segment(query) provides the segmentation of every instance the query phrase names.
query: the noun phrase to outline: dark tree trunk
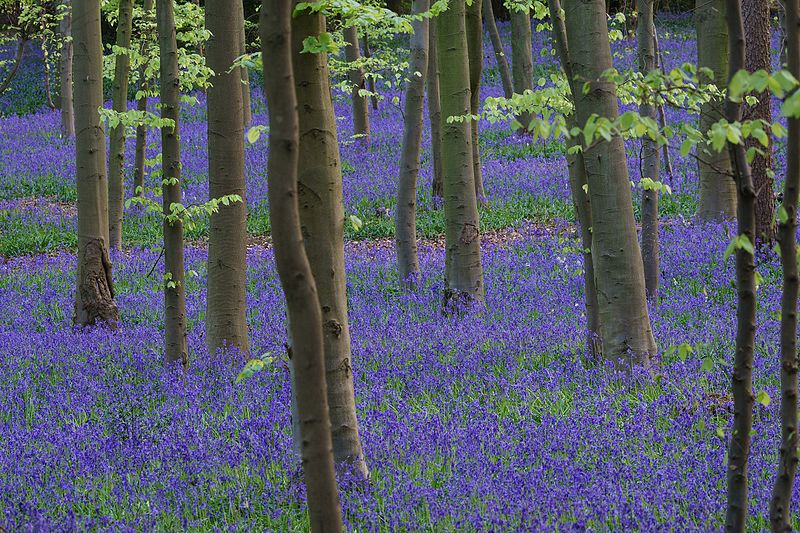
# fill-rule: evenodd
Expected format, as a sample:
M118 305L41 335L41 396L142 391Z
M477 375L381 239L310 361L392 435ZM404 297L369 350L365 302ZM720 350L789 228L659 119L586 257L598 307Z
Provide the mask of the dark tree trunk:
M584 148L583 153L592 213L592 249L598 298L603 356L621 368L627 368L633 364L648 364L656 349L649 318L646 298L643 267L633 214L631 192L623 139L617 135L610 142L599 140ZM565 8L565 22L571 71L575 80L575 105L577 124L582 127L593 113L613 121L618 117L618 104L615 85L601 76L612 64L603 0L568 2Z
M106 152L105 135L98 110L102 103L102 51L100 17L100 0L87 0L74 3L73 8L73 36L75 47L73 67L75 83L74 98L76 110L76 167L78 226L78 257L77 282L73 323L83 326L103 323L115 328L118 320L118 311L114 298L112 267L109 257L107 244L108 232L108 192L106 174Z
M26 39L20 37L18 44L13 66L11 70L0 85L0 94L2 94L10 85L17 73L20 65L24 56L24 49L27 43Z
M659 261L659 237L658 233L659 217L658 207L659 195L658 190L643 187L641 215L641 245L647 298L655 300L658 294L660 276ZM638 16L637 31L639 69L645 75L656 68L655 33L653 0L638 0L637 5ZM645 136L642 140L642 178L649 178L656 182L660 180L659 146L657 142ZM640 116L658 121L657 107L651 102L640 103Z
M734 409L733 431L728 452L728 467L727 471L728 497L725 527L727 531L743 532L746 528L748 505L748 464L750 447L754 398L752 387L752 373L756 319L755 268L753 253L741 248L736 251L737 315L736 352L732 378L733 405ZM737 187L737 205L738 235L747 237L751 243L755 243L756 222L755 217L755 192L744 144L729 144L729 153ZM730 59L730 79L738 70L745 68L745 39L739 0L726 0ZM741 104L728 100L726 104L726 117L729 122L739 121L742 115Z
M773 165L773 153L771 128L765 128L770 144L764 148L757 140L750 138L746 140L746 148L755 147L763 151L764 155L756 154L751 163L751 172L756 195L755 205L756 217L756 238L761 243L770 243L776 239L774 180L770 175ZM742 0L741 5L746 38L745 67L750 73L759 70L771 71L771 54L770 31L771 22L770 3L764 0ZM747 106L744 112L745 118L765 120L768 124L772 121L771 98L769 90L757 95L758 103L753 106Z
M298 182L299 126L291 52L291 0L263 0L260 20L265 86L271 128L269 134L268 187L270 216L277 269L286 298L292 347L293 384L297 406L302 443L301 452L309 512L311 532L339 532L343 527L335 475L327 400L322 316L313 275L303 244L298 205Z
M486 24L492 45L499 72L501 77L505 97L510 98L513 93L513 84L510 71L507 60L503 50L503 46L496 23L492 7L492 0L482 0L483 4L483 17Z
M474 181L471 122L447 122L447 117L469 115L471 102L469 87L470 79L466 32L465 3L456 1L439 18L437 54L440 67L442 158L446 239L444 305L445 313L457 312L470 302L484 302L484 289L480 250L480 228Z
M240 33L241 1L206 0L206 27L212 34L205 49L208 66L216 73L207 92L208 118L209 198L218 198L228 195L239 195L243 200L224 207L211 215L209 227L206 338L209 351L213 353L227 346L236 348L245 355L250 351L246 315L246 214L244 163L244 130L241 73L236 70L229 71L240 50Z
M144 193L144 170L146 154L147 132L147 125L139 125L136 129L136 135L134 159L134 172L133 195L138 195L142 196ZM140 85L139 89L143 94L137 101L137 110L142 112L147 111L147 93L149 90L149 82L146 76L146 63L139 68L139 79ZM149 28L152 22L152 13L154 0L145 0L143 17L144 21L143 23L145 28ZM142 42L141 53L146 59L149 55L150 39L148 35L144 34L141 36Z
M375 88L375 80L373 76L368 76L367 83L368 89L371 94L370 98L373 110L378 110L378 99ZM370 48L369 43L368 34L365 32L362 39L363 43L364 56L368 59L372 57Z
M781 435L780 458L771 500L770 515L772 531L782 533L792 531L791 520L791 499L798 462L798 379L797 334L798 275L796 243L798 195L800 191L800 119L788 118L788 127L786 176L783 200L786 219L778 223L778 235L784 282L781 306ZM786 49L788 69L796 78L800 77L800 0L785 0Z
M73 57L72 28L71 0L66 0L63 4L65 7L65 13L60 22L60 31L63 41L61 52L60 65L60 91L61 131L62 137L66 138L75 137L75 131L73 105L73 86L72 71Z
M584 294L587 322L587 351L590 358L595 359L601 355L600 338L600 321L592 253L592 219L590 197L587 190L588 184L582 152L570 153L568 149L566 156L568 167L570 186L578 224L580 228L584 268ZM561 6L559 0L549 0L548 4L551 13L555 14L552 19L554 41L559 58L570 85L571 92L575 93L574 80L570 66L571 62L568 49L566 31ZM574 113L568 117L568 127L571 129L577 125ZM579 144L576 139L570 138L567 146L571 148Z
M335 462L339 468L350 469L357 475L366 478L368 473L362 450L356 413L352 370L352 358L348 315L344 255L344 214L341 165L334 111L331 98L327 55L301 53L303 40L311 35L319 35L327 29L324 17L318 13L303 12L292 19L292 29L295 88L298 100L300 136L298 178L298 193L305 248L317 286L319 302L322 312L328 400Z
M249 82L249 70L245 67L241 67L242 93L243 119L243 124L245 128L249 127L252 121L252 115L251 94ZM240 39L240 44L239 55L243 55L247 53L247 44L245 26L244 9L242 12L239 23Z
M529 12L512 11L510 15L511 19L512 41L512 66L513 88L515 93L522 94L527 90L533 90L533 66L531 21ZM525 112L516 117L520 125L522 134L528 132L532 117L530 113Z
M433 17L430 21L428 55L428 66L426 87L428 100L428 111L431 134L432 172L432 197L441 199L444 195L442 172L441 117L441 107L439 69L437 49L438 33L438 17Z
M413 287L420 271L416 239L416 214L417 180L419 170L422 133L424 118L425 73L427 72L429 30L429 18L412 21L414 33L411 39L411 55L409 65L408 83L405 99L404 128L398 185L398 199L396 215L396 248L399 274L403 283ZM429 0L413 0L412 13L422 13L428 11L430 6ZM417 71L424 75L416 76Z
M368 146L370 143L370 132L369 109L367 98L359 93L366 88L365 78L363 70L360 66L353 69L351 65L348 75L351 84L352 106L354 129L354 134L362 136L360 141ZM345 49L346 60L351 64L359 61L361 57L357 28L354 25L344 29L344 34L347 45Z
M124 197L124 164L126 133L126 127L121 125L111 128L108 159L109 193L109 245L111 249L120 249L122 244L122 232ZM129 70L130 58L127 53L118 53L115 58L115 69L112 96L112 106L115 112L123 113L127 111ZM118 21L116 39L116 46L126 50L130 49L133 14L133 0L120 0L119 5Z
M170 364L179 363L185 368L188 364L185 283L184 248L183 224L181 219L170 220L172 203L181 203L181 169L180 154L178 53L173 4L173 0L158 0L157 20L160 54L160 85L161 117L174 121L174 126L161 127L163 179L163 214L165 218L163 225L165 272L164 300L165 304L165 363Z

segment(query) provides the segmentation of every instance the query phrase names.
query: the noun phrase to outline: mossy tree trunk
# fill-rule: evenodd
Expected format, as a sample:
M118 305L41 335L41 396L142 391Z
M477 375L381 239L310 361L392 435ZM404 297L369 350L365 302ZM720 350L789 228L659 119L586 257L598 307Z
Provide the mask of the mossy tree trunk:
M241 74L237 69L229 70L240 51L241 0L232 3L220 0L207 0L206 5L206 26L212 35L207 44L206 56L209 67L216 73L207 92L208 120L209 198L218 198L228 195L239 195L243 201L220 207L218 212L211 214L209 228L206 340L209 351L213 353L225 347L234 347L244 354L250 352L246 312L246 216L244 162L244 130Z
M160 60L160 89L161 117L174 121L174 126L161 127L163 183L163 228L165 271L164 301L165 305L165 363L170 364L179 363L185 368L188 364L185 283L184 248L183 224L181 219L170 220L172 203L181 203L181 167L179 113L179 82L178 55L173 0L158 0L157 14Z
M475 0L466 7L466 24L469 70L470 100L470 113L476 116L479 112L480 102L480 89L483 59L482 1ZM482 172L479 139L479 120L470 120L471 143L473 156L473 172L476 195L479 203L485 201L485 195Z
M475 191L471 125L470 121L447 121L447 117L468 115L471 109L470 81L464 0L455 0L438 18L438 58L440 70L441 125L446 253L445 266L444 309L446 313L458 312L466 304L484 301L484 288L480 249L480 225Z
M71 0L65 0L62 5L64 6L65 12L63 17L60 21L60 31L63 41L60 60L60 93L59 97L60 103L61 133L63 138L70 138L75 136L75 131L73 105L73 83L72 74L73 56Z
M404 128L398 184L398 199L396 211L396 235L395 240L399 275L404 284L413 286L420 272L416 238L416 215L417 179L419 172L422 135L424 116L425 76L428 64L429 19L425 18L411 22L415 32L411 38L408 84L405 97ZM430 6L429 0L413 0L412 13L416 14L428 11Z
M726 152L716 152L710 146L698 146L697 151L700 194L697 217L704 221L732 220L736 214L736 202L737 194L729 157ZM714 80L701 80L706 83L713 83L720 88L727 87L728 71L728 30L725 22L726 0L696 0L695 19L697 34L698 66L711 69L714 73ZM713 101L702 105L700 115L700 131L707 132L713 124L723 118L723 102Z
M73 67L76 140L76 170L78 225L78 254L77 277L73 323L83 326L104 324L115 328L118 320L118 311L114 298L112 267L108 251L108 187L106 173L106 149L105 136L98 109L103 104L102 89L102 50L99 0L86 0L73 4L73 24L74 56Z
M109 210L109 246L113 249L121 249L122 241L122 231L124 200L124 167L126 128L122 124L110 129L110 136L108 160ZM115 65L112 95L112 109L119 113L127 112L129 71L130 59L128 53L118 53L115 57ZM133 16L133 0L120 0L117 24L116 43L117 47L126 51L130 48Z
M430 18L429 29L428 64L426 86L429 119L431 135L432 181L432 197L442 199L444 194L442 172L441 116L440 87L440 82L438 56L438 17Z
M267 172L270 216L277 269L286 299L292 345L293 387L297 406L302 444L300 451L303 465L311 531L339 532L343 529L334 465L327 398L322 316L314 278L304 247L299 215L297 178L299 147L299 129L298 110L292 64L291 33L292 0L263 0L260 21L265 87L271 128L269 135L270 148Z
M252 121L252 115L251 94L249 80L249 72L247 68L243 67L239 69L241 73L242 87L243 124L245 128L249 127ZM243 8L239 23L240 35L240 44L239 55L243 55L247 53L247 47L246 28Z
M146 154L147 132L147 126L143 125L139 125L136 129L133 177L134 175L132 195L144 195L144 170ZM144 32L141 36L142 43L141 52L144 57L149 57L150 38L146 33L152 22L151 14L153 10L153 6L154 0L145 0L144 4L142 28ZM147 93L149 89L149 83L146 76L146 66L144 63L139 70L139 89L143 94L137 101L137 110L143 112L147 110Z
M616 136L610 142L601 140L584 146L583 150L592 214L592 250L599 310L603 356L621 368L636 364L647 365L657 351L651 327L647 305L642 259L637 236L625 150L622 138ZM576 88L581 87L574 95L577 122L579 126L586 124L590 116L595 113L612 121L618 117L618 104L615 85L602 77L602 73L611 68L612 64L604 4L602 0L588 0L579 2L569 2L565 8L565 21L571 70ZM588 91L582 90L586 83Z
M299 111L299 140L298 195L305 248L317 286L319 302L322 311L328 399L333 445L334 459L338 467L350 469L365 478L368 473L362 450L356 414L352 370L352 359L348 316L344 256L344 213L341 166L335 116L330 94L330 78L326 54L301 53L304 38L319 35L326 31L326 22L321 14L304 11L292 19L293 64Z

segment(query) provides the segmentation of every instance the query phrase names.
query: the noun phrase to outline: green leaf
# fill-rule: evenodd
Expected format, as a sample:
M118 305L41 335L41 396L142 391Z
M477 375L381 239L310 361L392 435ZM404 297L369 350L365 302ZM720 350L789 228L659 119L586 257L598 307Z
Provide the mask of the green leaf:
M262 370L266 365L264 361L260 359L250 359L245 365L238 375L235 380L236 383L240 383L246 379L248 379L258 372Z
M709 357L705 357L707 358L704 358L701 366L701 370L705 372L708 372L714 369L714 360Z
M349 219L351 225L355 231L359 231L363 226L363 223L360 218L359 218L355 215L351 215L350 214Z
M771 403L771 399L767 392L762 390L757 393L756 398L756 402L764 406L764 407L768 407Z
M789 215L788 217L788 213L783 205L781 205L778 209L777 214L777 218L779 222L779 223L784 224L788 221Z
M261 131L259 127L253 126L248 130L247 135L247 139L250 144L254 144L261 136Z

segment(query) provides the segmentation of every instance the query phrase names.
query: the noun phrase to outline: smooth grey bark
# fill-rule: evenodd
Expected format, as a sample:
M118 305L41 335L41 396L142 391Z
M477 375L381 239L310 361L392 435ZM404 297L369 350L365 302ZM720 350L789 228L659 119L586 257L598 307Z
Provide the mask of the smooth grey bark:
M396 215L395 245L400 278L402 283L413 287L420 272L416 238L416 215L417 179L419 171L422 134L424 118L425 76L428 64L429 18L412 21L414 32L411 38L408 77L404 106L404 127L398 183L398 197ZM414 0L411 13L416 14L428 11L430 7L430 0Z
M641 248L647 297L654 300L658 295L660 277L659 258L659 191L643 187L641 214ZM640 71L645 75L656 68L656 52L655 48L656 30L654 23L654 0L637 0L638 15L637 26L638 58ZM659 147L657 142L644 136L641 141L642 156L641 161L642 178L649 178L656 182L660 181ZM658 110L653 102L646 101L639 105L640 116L650 118L654 121L658 121Z
M286 299L292 348L291 356L293 397L297 405L297 417L302 438L301 453L308 504L311 531L338 532L343 528L333 459L325 371L322 316L314 279L304 247L299 215L298 190L299 119L291 52L291 0L262 0L260 26L264 71L265 93L268 104L270 130L269 137L268 181L269 209L276 265Z
M442 170L441 113L439 67L437 53L438 17L430 18L429 29L428 64L426 87L428 106L428 112L431 134L432 174L432 198L443 198L444 194Z
M142 196L144 193L144 168L146 155L147 129L147 125L138 125L136 129L134 158L133 185L132 195L137 195ZM143 112L147 110L149 83L146 76L146 66L144 63L139 70L139 89L143 94L137 101L137 110ZM145 29L145 33L152 23L152 15L154 0L145 0L143 14L143 26ZM142 41L141 50L142 56L147 57L149 56L150 39L148 35L144 34L140 36Z
M756 193L755 207L756 215L756 238L761 243L772 243L776 237L774 180L771 173L774 166L771 128L765 128L769 144L765 148L754 138L745 139L746 148L754 147L763 153L756 153L750 164L753 181ZM745 59L745 68L750 72L761 70L771 73L771 22L770 3L763 0L742 0L741 5L746 40ZM745 116L750 119L761 119L768 123L772 122L771 96L768 90L756 95L758 102L752 106L746 105Z
M513 88L515 93L520 94L533 89L533 66L531 21L529 12L512 11L510 15L512 36L512 68ZM532 117L530 113L524 112L517 115L517 121L520 125L522 133L528 133Z
M478 116L480 104L480 89L483 61L483 37L481 1L475 0L471 4L466 6L466 13L465 20L467 40L469 73L470 99L470 113ZM470 125L473 171L475 193L479 203L484 203L485 195L481 164L479 137L479 121L470 119Z
M351 84L352 106L354 134L363 136L360 141L369 146L370 142L370 131L369 108L366 96L361 96L360 91L366 89L365 76L362 68L360 66L356 68L349 67L348 76ZM345 54L347 62L351 64L360 61L361 55L357 29L354 25L344 29L344 34L347 45L345 48Z
M467 50L465 2L453 2L447 10L439 15L437 52L440 72L442 163L444 194L445 238L446 247L443 307L446 314L458 312L465 306L473 302L483 303L484 289L480 250L480 225L474 184L472 138L470 122L464 121L447 122L447 117L469 115L471 105L469 64Z
M109 245L111 249L120 250L122 243L122 231L124 200L124 167L126 128L123 124L110 129L110 136L108 160L109 208ZM119 113L127 112L130 56L126 53L120 53L115 56L115 69L112 93L112 109ZM126 50L130 49L133 14L133 0L120 0L116 38L116 46Z
M73 102L73 83L72 74L73 54L71 0L66 0L62 3L65 7L65 13L59 24L63 43L62 45L60 61L60 91L59 98L60 102L61 126L61 136L65 138L75 137L75 132Z
M781 436L780 457L770 505L770 519L772 531L782 533L792 531L791 518L791 499L798 462L798 367L797 344L797 314L799 281L796 251L797 211L800 188L800 119L788 118L788 127L786 176L782 203L786 213L786 219L778 222L778 235L783 273L783 290L781 304L781 328L780 332L781 354ZM800 77L800 0L785 0L786 52L788 69L796 78Z
M697 152L700 195L697 215L700 220L707 221L732 220L736 213L736 185L733 179L730 158L726 152L718 152L709 146L698 145ZM705 67L714 71L714 80L700 79L705 83L713 83L720 88L727 87L728 71L728 31L725 21L726 11L725 0L696 0L695 19L697 33L698 67ZM701 107L699 126L702 132L707 132L713 124L723 118L723 102L713 101Z
M749 498L748 493L748 469L754 401L752 377L757 308L754 255L741 247L736 252L737 316L736 349L732 378L733 408L733 429L728 450L727 481L728 491L725 531L742 532L746 531ZM737 187L737 215L738 235L747 237L751 243L756 243L755 191L744 144L729 144L728 151ZM745 67L745 45L740 0L726 0L730 61L729 84L734 74ZM726 119L731 123L742 120L742 104L728 100L725 107Z
M610 141L598 140L583 148L585 167L591 204L592 222L592 247L600 320L600 333L604 357L622 368L637 364L647 365L657 350L650 323L646 299L643 266L633 213L631 192L624 145L621 137L617 136ZM587 0L579 2L569 2L565 7L565 22L571 70L576 86L582 88L574 94L577 124L582 125L595 113L612 121L618 117L618 104L615 84L603 78L601 74L612 67L604 0ZM588 92L582 89L587 84Z
M566 158L568 167L569 181L578 224L580 230L584 271L584 299L587 322L586 327L587 336L586 341L588 356L594 360L601 356L600 335L600 320L593 260L591 251L592 245L592 222L591 205L585 166L582 152L571 153L567 150ZM552 17L553 35L558 56L573 94L576 92L569 54L566 31L563 14L559 0L548 0L548 5L551 13L556 14ZM568 118L568 126L571 130L577 124L574 112ZM568 149L579 145L578 139L570 138L568 142Z
M497 28L492 6L491 0L482 0L483 16L490 38L498 69L501 79L505 97L510 98L514 92L511 74L506 56L503 50L503 44Z
M106 151L105 136L98 109L103 104L102 91L102 52L100 14L100 0L86 0L73 4L73 35L75 46L73 67L76 138L76 177L77 191L78 247L77 277L73 323L82 326L105 324L114 328L118 321L118 311L114 298L112 267L108 252L108 194L106 174Z
M206 55L208 66L216 73L207 92L208 126L209 198L218 198L228 195L239 195L243 201L224 206L210 217L209 229L206 328L206 341L210 353L228 347L236 347L244 356L250 351L246 311L246 216L244 160L244 130L241 73L236 70L229 70L240 51L241 1L206 0L206 26L212 35L207 44Z
M292 18L293 65L299 109L300 144L299 148L298 195L305 248L317 286L319 302L322 310L328 403L330 414L334 459L338 468L349 469L365 479L369 475L362 450L356 413L352 371L352 356L347 305L346 278L344 259L344 212L341 164L337 137L336 120L330 94L330 78L326 54L301 53L303 40L309 36L322 34L327 28L323 15L305 11Z
M164 222L163 227L165 271L164 293L165 315L165 361L168 365L179 363L185 368L188 364L183 224L181 219L169 220L172 204L181 202L181 170L179 109L179 72L173 0L158 0L157 11L157 23L160 58L160 89L161 117L173 121L174 125L161 127L162 159L163 177L165 181L162 189Z

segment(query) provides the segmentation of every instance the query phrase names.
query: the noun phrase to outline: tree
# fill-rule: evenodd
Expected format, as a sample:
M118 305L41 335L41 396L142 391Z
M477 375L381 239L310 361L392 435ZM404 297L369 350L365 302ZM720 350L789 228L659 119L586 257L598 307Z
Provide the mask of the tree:
M292 20L293 65L299 110L299 140L298 194L305 249L316 282L320 306L322 311L327 389L334 457L337 466L349 468L364 477L368 476L359 435L351 368L352 361L347 304L344 256L344 211L341 167L335 118L330 92L328 61L326 53L301 53L306 37L322 35L326 29L325 19L322 14L305 10L295 15Z
M427 71L428 61L429 19L423 18L412 22L414 31L410 45L410 58L408 74L408 84L405 97L404 128L398 184L398 199L396 213L396 248L399 274L404 283L413 284L420 271L416 240L416 213L417 179L419 171L424 109L425 81L424 75ZM430 4L429 0L414 0L411 13L416 14L428 11Z
M482 1L474 0L466 6L466 16L465 20L468 54L470 97L470 113L478 116L480 104L480 86L483 62L483 31L481 15ZM478 131L479 127L479 120L471 120L470 125L473 172L475 192L479 202L484 201L485 195L483 183Z
M701 145L698 149L699 198L698 217L705 221L732 220L736 212L736 184L733 180L730 159L726 153L716 151L707 146ZM726 85L728 76L728 30L725 23L726 0L696 0L695 19L697 33L698 67L710 69L715 74L712 81L701 75L703 83L713 83L721 89ZM700 130L705 134L711 126L723 117L722 101L712 101L702 106L700 114Z
M241 66L239 69L241 73L242 87L243 122L244 127L248 127L252 121L251 98L249 80L249 72L247 67ZM247 45L245 19L243 8L240 20L240 46L239 55L247 54Z
M594 264L592 256L592 224L591 205L583 153L575 149L580 143L574 138L570 136L567 140L567 162L570 186L577 219L581 234L581 245L583 249L584 281L584 297L587 321L587 352L593 360L601 355L599 306L595 281ZM563 12L559 0L547 0L552 22L554 41L561 64L573 95L583 88L575 87L575 80L572 71ZM567 118L567 126L571 129L578 126L574 110Z
M76 136L76 169L78 225L78 253L77 276L73 322L81 326L105 324L115 328L118 320L118 311L114 298L112 267L108 252L108 191L106 175L106 151L105 136L98 109L103 104L102 91L102 51L100 17L100 0L86 0L73 4L73 37L75 45L73 67Z
M362 96L360 92L366 89L365 78L363 68L358 64L361 58L360 48L358 36L358 31L356 26L349 26L344 29L344 34L347 45L345 49L346 60L350 63L348 74L351 86L354 133L363 136L362 141L368 146L370 143L370 131L369 108L366 96Z
M292 64L290 27L292 2L288 0L263 0L260 20L265 85L271 129L269 135L268 187L270 219L273 233L276 264L286 298L292 347L293 386L300 416L301 450L308 503L311 531L341 531L343 527L336 483L326 391L322 314L310 265L304 249L299 214L297 173L298 165L299 125Z
M659 157L659 144L654 140L644 136L642 140L642 169L641 248L644 271L646 293L649 299L657 298L660 277L659 262L658 210L659 189L650 183L659 181L660 166ZM638 12L637 31L639 69L645 75L656 68L656 52L655 48L656 32L654 21L654 0L638 0L637 7ZM658 112L655 102L645 101L640 106L640 116L650 118L654 121L658 121ZM646 178L652 181L647 183Z
M173 214L173 205L181 203L181 175L179 109L179 86L178 53L173 0L158 0L157 18L160 58L160 71L161 117L173 122L161 128L163 181L162 187L163 201L163 228L165 271L164 288L165 316L165 360L167 364L181 363L185 368L188 364L188 351L187 344L183 222L181 218Z
M443 189L442 164L441 121L439 66L437 54L438 28L438 17L430 18L429 29L428 64L426 86L428 105L428 112L431 136L432 167L432 198L443 198L444 194Z
M798 381L797 336L798 276L796 241L798 196L800 192L800 119L789 117L788 121L787 162L782 209L779 213L778 234L783 275L783 291L781 305L781 328L780 332L781 354L781 436L780 457L770 505L770 518L772 530L776 532L792 531L790 519L792 492L798 464ZM786 52L789 72L796 78L800 79L800 0L785 0L786 42Z
M62 8L64 12L60 22L60 31L62 38L62 44L60 60L60 95L61 131L62 137L70 138L75 136L75 131L73 107L73 92L72 69L73 57L71 0L65 0L62 4Z
M611 141L602 140L583 146L584 162L591 205L592 227L592 249L600 322L603 357L622 367L635 363L647 364L656 351L648 313L642 260L636 232L624 144L621 136L614 136ZM603 0L568 2L565 9L565 21L571 72L576 86L582 88L574 93L576 121L582 128L594 114L612 121L618 118L618 103L615 84L602 76L612 65L610 47Z
M483 16L490 38L502 83L505 97L510 98L513 93L513 84L510 71L496 23L491 0L482 0Z
M122 231L124 196L124 166L126 131L126 126L120 124L110 128L110 135L108 167L109 201L109 246L113 249L120 249L122 242ZM120 0L117 25L114 77L112 93L112 105L114 112L123 113L127 111L130 56L128 52L130 48L133 16L133 0Z
M147 111L147 106L149 87L149 81L146 74L147 64L147 59L149 55L150 41L147 31L151 23L151 16L154 0L145 0L140 39L141 39L141 54L145 58L139 70L139 92L141 96L137 100L137 111L142 112ZM138 124L136 130L136 136L134 158L134 172L133 195L144 195L144 171L147 137L147 124Z
M770 144L764 148L756 139L747 139L746 147L758 148L760 153L756 153L751 163L751 171L756 194L756 239L761 243L771 243L776 238L775 213L774 182L772 175L773 162L771 138L771 132L768 128L766 131ZM771 27L770 3L762 0L742 0L742 11L746 42L745 53L745 68L750 72L761 70L771 72L771 45L770 41ZM771 96L768 90L756 95L757 103L747 108L746 114L749 119L761 119L767 122L772 122Z
M246 314L246 217L244 163L244 132L241 73L231 67L239 55L240 37L241 0L234 3L218 0L207 0L206 5L206 27L211 33L206 50L207 64L215 73L207 93L208 121L209 195L211 199L237 194L243 200L225 207L211 215L209 227L207 303L206 322L206 343L211 354L224 347L234 347L244 354L250 352Z
M464 0L456 0L439 16L437 49L440 74L442 165L444 192L445 237L446 245L444 301L445 312L454 312L469 302L483 302L484 296L483 274L481 265L479 217L474 185L471 122L464 120L447 120L451 117L461 117L471 114L470 80L466 33L465 4Z
M513 88L515 93L522 94L526 91L533 89L533 66L531 20L527 7L519 6L510 11L512 38L512 68ZM517 118L523 132L527 132L532 116L528 113L521 113Z
M734 144L728 143L729 153L737 190L737 207L738 241L749 241L750 247L740 246L736 252L737 317L736 350L732 379L733 405L733 430L728 451L728 466L727 470L728 500L725 527L727 531L745 531L746 527L748 503L748 468L754 400L752 388L752 370L756 322L756 296L755 265L752 245L755 241L756 222L755 217L755 190L743 143ZM740 0L726 0L730 61L730 81L737 72L745 67L745 43ZM728 99L725 106L726 118L730 124L742 119L742 103Z

